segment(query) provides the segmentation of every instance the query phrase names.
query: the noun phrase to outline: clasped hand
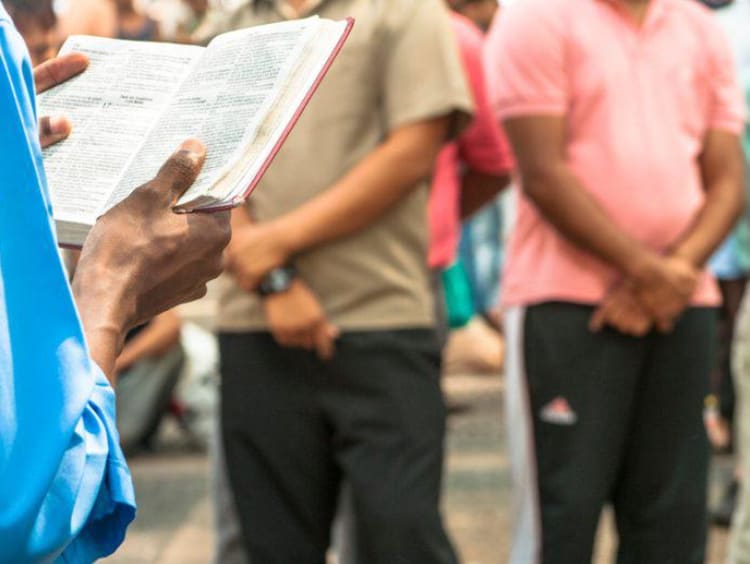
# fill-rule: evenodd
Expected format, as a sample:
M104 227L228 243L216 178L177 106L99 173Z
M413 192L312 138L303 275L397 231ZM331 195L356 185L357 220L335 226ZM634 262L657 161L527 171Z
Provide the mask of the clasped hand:
M328 319L320 301L310 288L300 279L296 279L286 291L268 296L263 299L263 307L269 330L278 344L285 347L306 349L314 352L323 360L331 360L335 351L335 344L340 332ZM226 252L226 268L235 278L240 288L247 292L255 292L262 280L270 271L287 263L291 256L289 248L285 243L284 234L276 223L252 223L243 209L233 215L233 238Z
M289 260L291 253L284 244L284 235L274 223L252 223L244 210L240 209L234 213L232 219L233 237L225 253L225 267L235 278L240 288L247 292L253 292L257 290L264 277L273 270L284 265Z
M625 279L613 288L591 318L590 327L592 331L599 331L605 326L610 326L622 333L633 336L643 336L653 328L666 333L672 330L678 317L688 305L698 282L700 271L688 261L676 256L650 257L636 277Z

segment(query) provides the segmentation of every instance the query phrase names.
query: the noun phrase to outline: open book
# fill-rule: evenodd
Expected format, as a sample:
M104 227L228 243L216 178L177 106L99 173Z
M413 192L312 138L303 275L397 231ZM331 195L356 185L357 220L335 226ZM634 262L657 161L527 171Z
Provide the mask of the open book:
M207 47L117 40L86 36L71 36L60 52L83 52L90 57L90 66L83 74L39 96L39 115L67 115L75 126L69 138L43 151L60 245L80 247L97 218L130 194L137 187L153 178L164 161L188 136L200 139L207 146L207 158L199 178L177 203L176 212L213 211L233 207L243 202L260 180L346 40L354 21L333 21L315 17L229 32L216 37Z

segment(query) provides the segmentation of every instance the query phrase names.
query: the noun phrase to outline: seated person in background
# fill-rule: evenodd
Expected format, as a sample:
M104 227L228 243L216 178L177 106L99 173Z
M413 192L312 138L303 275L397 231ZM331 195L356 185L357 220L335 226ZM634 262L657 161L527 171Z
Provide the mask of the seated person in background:
M191 36L198 28L209 8L209 0L158 0L149 6L148 12L158 23L161 40L184 43L192 43Z
M117 12L114 0L57 0L55 4L59 18L60 34L63 40L71 35L84 34L105 37L115 37L117 33Z
M221 253L230 236L228 213L179 215L171 211L178 197L194 182L206 155L201 143L190 139L164 164L157 176L99 219L87 238L72 286L68 285L57 250L40 147L65 137L72 126L63 120L37 119L32 70L27 50L4 8L0 3L0 201L0 413L0 562L92 562L115 551L135 513L132 481L118 444L114 420L114 395L108 379L115 380L115 360L129 330L173 306L205 295L205 283L221 271ZM88 61L81 55L73 54L46 63L33 74L37 89L42 91L84 70Z
M133 0L115 0L117 16L117 37L120 39L146 41L157 41L160 37L160 30L157 22L142 11L137 8Z
M122 351L115 362L114 372L117 376L116 399L117 428L120 436L120 445L125 453L130 454L140 448L150 449L152 440L157 432L163 416L167 409L184 367L185 356L181 343L181 320L176 310L169 310L138 326L127 333ZM67 254L69 278L73 279L80 255L79 251L71 251Z
M133 330L127 335L124 347L115 364L115 371L119 375L116 389L117 413L117 425L120 435L120 443L126 454L139 447L148 447L158 428L182 372L185 357L180 341L181 320L176 310L170 310L156 317L146 324Z
M57 22L57 17L53 7L52 0L4 0L4 4L28 48L31 59L33 65L38 65L54 56L61 42Z

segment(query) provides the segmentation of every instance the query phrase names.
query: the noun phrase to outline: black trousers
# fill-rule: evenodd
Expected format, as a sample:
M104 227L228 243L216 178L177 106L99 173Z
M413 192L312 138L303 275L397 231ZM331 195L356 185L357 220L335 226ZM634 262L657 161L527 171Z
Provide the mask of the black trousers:
M229 478L234 492L246 549L253 564L324 564L342 475L351 485L357 524L357 538L360 561L367 564L453 564L457 560L439 514L446 415L439 380L440 355L434 333L425 329L381 332L346 333L338 340L335 358L326 364L307 351L279 347L268 333L220 334L222 385L222 424Z
M524 520L515 531L512 564L582 564L591 562L593 542L602 507L609 502L614 506L619 539L617 561L621 564L700 564L705 557L708 447L702 420L703 403L714 361L716 313L713 309L688 309L668 336L654 332L644 338L630 338L610 329L594 335L587 327L594 308L568 303L546 303L508 314L509 394L509 411L526 412L510 421L510 442L518 500Z

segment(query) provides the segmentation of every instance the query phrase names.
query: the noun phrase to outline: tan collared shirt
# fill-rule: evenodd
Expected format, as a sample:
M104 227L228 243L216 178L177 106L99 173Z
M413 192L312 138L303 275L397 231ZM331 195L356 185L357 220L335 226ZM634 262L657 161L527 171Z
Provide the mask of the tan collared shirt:
M464 123L473 106L443 0L308 0L301 15L315 14L332 19L355 18L356 22L349 40L248 204L256 221L265 221L283 215L326 190L384 141L391 130L407 125L445 115L455 115L454 123ZM294 262L302 278L317 295L331 321L344 330L387 329L430 326L433 322L433 302L426 263L428 234L426 210L429 182L423 182L389 213L366 230L295 257ZM200 31L205 39L229 30L297 17L296 11L283 0L253 0L231 14L212 14ZM224 331L260 330L266 326L258 298L239 289L229 275L220 282L220 308L217 324Z

